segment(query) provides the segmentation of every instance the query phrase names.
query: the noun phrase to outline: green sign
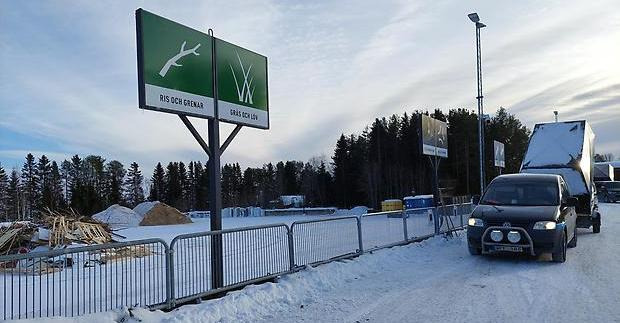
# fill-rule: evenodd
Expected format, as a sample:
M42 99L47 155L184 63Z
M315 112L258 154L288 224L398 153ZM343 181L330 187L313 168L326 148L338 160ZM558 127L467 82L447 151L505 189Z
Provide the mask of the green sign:
M216 38L216 48L218 101L218 116L220 120L262 128L269 128L268 107L267 62L266 57Z
M267 61L266 57L216 38L198 31L140 9L136 13L137 27L139 98L141 108L207 118L214 118L213 68L217 67L218 120L265 129L269 128ZM215 44L215 56L216 66L213 66L212 45Z
M140 108L158 110L206 118L214 117L212 70L212 38L208 35L138 8L136 12L138 43L138 59Z

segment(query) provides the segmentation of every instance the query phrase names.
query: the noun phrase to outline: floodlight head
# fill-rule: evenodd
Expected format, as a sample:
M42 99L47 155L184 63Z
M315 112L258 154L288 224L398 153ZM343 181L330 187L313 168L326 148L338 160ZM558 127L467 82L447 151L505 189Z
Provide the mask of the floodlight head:
M479 17L477 13L471 13L467 15L472 22L477 23L480 21Z
M478 29L486 27L487 26L483 23L477 22L476 24L476 28L478 28Z

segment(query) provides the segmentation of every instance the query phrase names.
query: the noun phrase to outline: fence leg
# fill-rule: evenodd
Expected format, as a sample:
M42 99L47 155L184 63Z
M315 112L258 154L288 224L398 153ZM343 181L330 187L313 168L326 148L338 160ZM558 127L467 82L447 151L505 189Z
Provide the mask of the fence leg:
M359 254L362 254L363 252L363 247L362 232L361 221L360 217L356 217L357 222L358 238L359 250Z
M174 281L174 256L172 247L165 246L166 248L166 252L165 263L167 275L166 276L166 301L168 309L172 309L175 305L174 296L175 298Z
M403 224L404 242L407 242L408 240L407 222L407 213L405 209L402 212Z
M439 227L439 216L441 216L440 212L439 211L439 207L432 208L433 216L435 231L435 235L439 235L440 228Z
M456 204L453 208L453 217L456 217L458 214L458 207ZM455 229L457 228L452 228Z
M294 250L293 228L288 228L288 225L287 227L288 243L289 257L289 261L290 271L292 271L295 269Z

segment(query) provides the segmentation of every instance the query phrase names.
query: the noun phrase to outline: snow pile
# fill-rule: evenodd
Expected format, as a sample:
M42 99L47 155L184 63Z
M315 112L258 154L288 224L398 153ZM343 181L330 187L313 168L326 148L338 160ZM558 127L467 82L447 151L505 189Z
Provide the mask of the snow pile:
M350 214L351 215L360 216L368 213L369 208L365 206L356 206L349 210Z
M111 229L118 229L138 226L142 220L142 216L141 216L133 210L129 208L114 204L105 210L96 214L92 216L92 218L109 225Z
M137 205L133 210L134 211L142 217L144 217L156 204L161 203L158 201L146 201Z
M335 216L360 216L366 214L367 214L370 209L368 207L364 206L357 206L350 209L340 209L336 210L333 214Z

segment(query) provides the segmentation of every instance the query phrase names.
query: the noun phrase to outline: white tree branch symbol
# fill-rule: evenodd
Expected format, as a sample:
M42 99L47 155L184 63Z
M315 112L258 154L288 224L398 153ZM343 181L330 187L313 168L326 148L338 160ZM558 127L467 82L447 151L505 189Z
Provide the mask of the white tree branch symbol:
M196 51L201 45L199 42L194 48L185 50L186 41L184 41L181 46L179 53L169 59L159 72L160 76L165 77L171 66L175 66L179 67L183 65L177 63L178 60L183 57L192 54L199 56L200 54Z

